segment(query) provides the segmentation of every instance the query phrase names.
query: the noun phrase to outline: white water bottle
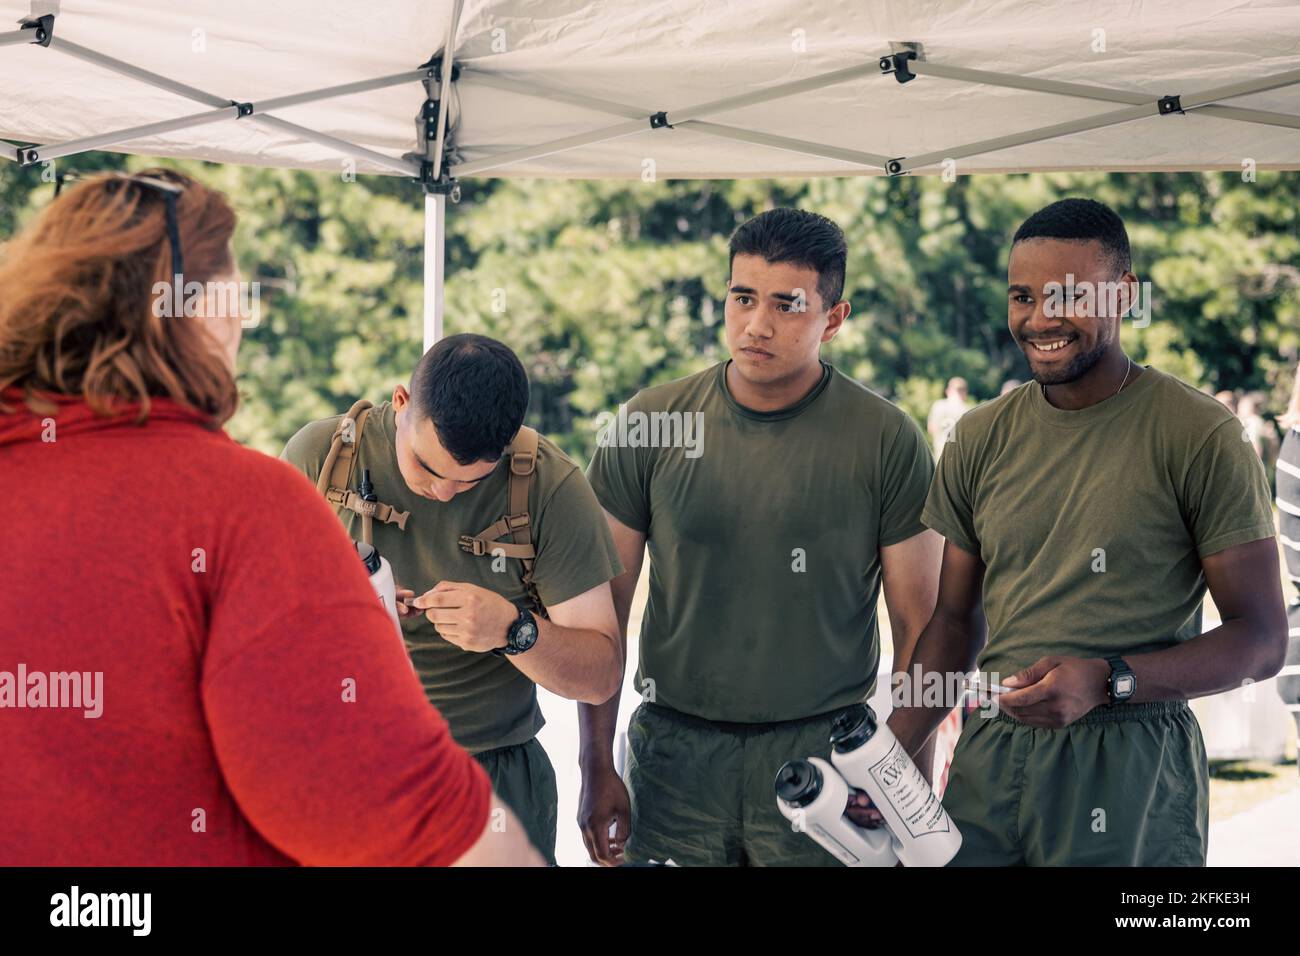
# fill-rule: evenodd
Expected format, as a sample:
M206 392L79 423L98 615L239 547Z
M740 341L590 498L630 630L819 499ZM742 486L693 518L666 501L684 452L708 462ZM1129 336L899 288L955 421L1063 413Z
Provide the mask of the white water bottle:
M784 816L844 864L851 867L883 867L896 865L898 859L892 846L890 835L886 829L868 830L856 826L844 814L848 802L849 786L834 767L819 758L813 757L806 760L787 761L778 772L775 783L778 807Z
M397 605L395 581L389 562L381 556L376 548L363 542L354 542L357 551L367 571L370 581L376 592L382 605L388 614L400 639L402 635Z
M845 712L834 721L831 739L831 761L848 785L866 792L883 817L894 839L894 847L900 860L908 867L944 866L957 854L962 842L961 834L920 771L887 725L878 724L871 708L864 704Z

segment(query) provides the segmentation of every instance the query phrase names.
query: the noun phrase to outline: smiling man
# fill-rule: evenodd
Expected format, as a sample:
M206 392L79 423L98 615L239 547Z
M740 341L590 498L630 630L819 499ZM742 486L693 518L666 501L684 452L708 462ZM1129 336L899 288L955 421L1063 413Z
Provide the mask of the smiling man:
M414 599L402 625L410 656L428 697L447 721L453 737L485 766L496 792L520 818L533 844L554 864L558 797L554 771L536 735L544 723L537 701L536 684L569 699L599 703L616 693L622 681L622 656L609 583L621 569L602 511L580 469L549 440L539 436L527 507L535 556L531 581L549 618L534 613L522 560L507 553L518 540L501 528L501 544L488 544L480 556L461 548L459 540L495 525L508 511L513 456L503 454L524 423L529 384L517 356L504 344L480 335L456 335L441 340L423 356L407 387L396 386L392 400L373 408L361 432L352 473L368 469L377 499L409 515L403 524L374 521L373 544L391 564L401 597ZM287 444L282 457L316 482L342 415L306 424ZM358 539L359 515L344 509L339 516Z
M779 208L743 223L731 239L724 331L731 359L690 377L639 392L625 414L699 416L697 448L629 441L607 431L588 471L627 571L612 584L624 634L646 546L650 557L649 596L641 629L637 687L644 701L630 720L626 786L615 771L611 754L618 698L598 707L580 706L582 789L579 819L591 858L605 864L671 859L680 865L840 865L779 815L773 789L776 772L787 759L829 755L830 724L838 713L870 696L879 660L876 608L882 585L892 624L896 664L903 665L934 604L941 540L919 522L933 467L926 439L907 414L819 358L851 312L843 293L846 249L841 229L821 215Z
M1114 211L1092 200L1065 199L1036 212L1016 231L1009 260L1008 323L1035 380L962 416L942 456L922 520L946 538L937 609L919 639L914 660L928 673L970 669L988 633L978 666L1015 690L998 696L995 716L968 719L957 746L944 803L964 838L954 865L1202 865L1208 848L1208 771L1204 742L1186 699L1226 691L1277 673L1285 656L1286 628L1269 490L1261 465L1232 413L1188 384L1127 358L1119 331L1135 285L1126 230ZM895 709L888 723L908 750L918 748L943 718L942 710L912 706ZM1208 586L1223 624L1202 634L1200 606Z

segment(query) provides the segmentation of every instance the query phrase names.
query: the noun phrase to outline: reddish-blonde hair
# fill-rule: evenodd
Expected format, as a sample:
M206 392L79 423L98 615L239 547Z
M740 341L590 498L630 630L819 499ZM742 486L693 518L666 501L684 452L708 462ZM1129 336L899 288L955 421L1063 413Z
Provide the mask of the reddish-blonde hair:
M239 398L232 374L199 320L156 316L152 296L156 282L172 284L172 257L167 232L166 200L162 192L113 173L92 177L59 195L26 229L0 250L0 391L16 385L31 410L48 415L55 410L40 392L82 396L98 414L110 414L120 402L140 403L139 421L147 419L152 397L165 397L205 414L214 428L224 424L235 412ZM152 169L139 174L183 186L175 207L186 281L207 282L232 270L230 243L237 218L223 195L174 170ZM14 410L0 401L2 413Z

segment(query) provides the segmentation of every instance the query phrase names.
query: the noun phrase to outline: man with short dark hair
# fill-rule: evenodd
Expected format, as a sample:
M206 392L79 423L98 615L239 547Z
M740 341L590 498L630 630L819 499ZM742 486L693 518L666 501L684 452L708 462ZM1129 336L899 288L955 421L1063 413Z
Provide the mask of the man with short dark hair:
M396 386L392 400L373 408L360 435L352 472L368 470L375 497L398 512L409 512L404 525L373 521L373 544L391 564L401 597L414 602L402 610L404 637L427 696L448 721L453 737L485 766L496 791L520 818L535 846L554 864L557 794L554 771L536 736L544 722L537 702L536 683L564 697L596 704L618 692L623 663L609 583L621 569L603 514L581 470L550 441L539 436L527 506L535 557L529 575L522 560L489 542L479 555L461 547L461 540L497 523L508 511L513 455L503 454L523 424L529 394L525 370L508 346L481 335L456 335L441 340L423 356L407 387ZM282 456L316 482L342 415L308 424L289 441ZM340 516L354 537L358 514L345 509ZM533 588L547 616L530 600Z
M1136 299L1128 238L1120 217L1097 201L1066 198L1034 214L1016 231L1009 260L1008 328L1027 358L1034 380L963 415L945 449L921 520L946 538L937 606L912 658L925 672L952 673L978 668L1011 689L966 723L957 746L943 803L964 837L954 865L1204 865L1208 845L1208 771L1204 741L1186 698L1223 692L1277 673L1285 654L1286 628L1269 491L1262 468L1231 411L1178 379L1131 361L1120 344L1121 321ZM888 723L909 751L928 739L944 712L912 702L895 709ZM1200 608L1208 586L1223 624L1202 634Z
M588 474L607 516L626 571L612 585L624 632L646 545L651 563L649 598L641 630L637 686L644 700L630 720L625 786L610 756L619 701L581 707L583 784L579 820L591 858L605 864L670 859L681 865L840 865L806 835L794 831L775 806L774 780L785 760L828 755L834 717L871 695L880 656L876 609L882 586L892 625L895 669L905 669L914 639L933 609L941 539L918 518L933 470L925 436L907 414L819 358L851 311L842 297L846 255L845 236L830 219L793 209L776 209L749 220L733 234L724 318L730 360L694 375L637 393L602 434Z

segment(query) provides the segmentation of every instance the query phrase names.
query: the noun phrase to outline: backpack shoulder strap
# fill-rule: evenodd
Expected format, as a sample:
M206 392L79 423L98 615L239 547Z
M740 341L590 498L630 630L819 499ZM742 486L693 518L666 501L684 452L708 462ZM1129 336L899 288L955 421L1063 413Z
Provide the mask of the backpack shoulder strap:
M528 513L529 492L535 472L538 446L538 432L527 426L522 426L505 453L510 457L509 499L508 505L510 515Z
M317 482L317 490L328 498L330 491L347 491L351 483L351 474L365 421L372 406L368 400L360 399L352 405L348 412L341 418L333 433L327 455L321 467Z
M506 557L520 560L524 572L523 582L536 609L545 616L545 610L533 584L533 569L536 552L532 540L532 525L529 510L529 497L536 469L539 437L537 431L527 426L522 426L503 453L509 460L508 493L507 512L502 518L476 535L462 535L459 540L461 549L479 556L490 556L496 552ZM512 544L501 544L497 539L510 535Z
M524 571L523 580L534 607L545 617L546 613L533 581L533 571L536 552L532 540L532 525L529 510L529 497L536 470L539 437L537 431L525 425L519 430L507 451L510 456L509 494L507 520L512 522L513 539L516 545L524 545L528 555L520 559Z
M352 476L364 426L372 409L372 403L362 398L354 403L346 415L341 418L332 436L329 450L321 468L316 488L334 508L351 510L362 517L362 539L370 545L372 520L377 519L383 523L396 524L404 531L409 512L399 512L391 506L374 500L366 501L352 488Z

